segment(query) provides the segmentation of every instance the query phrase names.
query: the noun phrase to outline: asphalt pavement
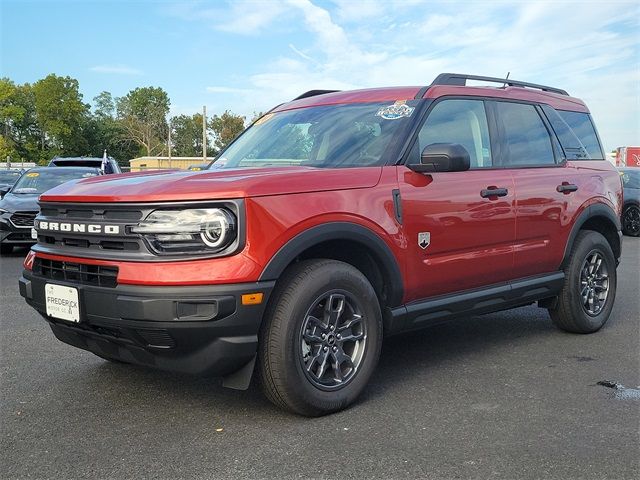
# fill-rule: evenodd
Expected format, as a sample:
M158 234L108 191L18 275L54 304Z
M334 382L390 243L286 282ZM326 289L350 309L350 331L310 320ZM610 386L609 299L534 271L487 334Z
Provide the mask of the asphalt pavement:
M314 420L295 416L273 408L255 386L245 392L223 389L217 380L189 377L112 363L57 341L42 318L20 298L17 286L24 249L0 260L0 478L118 478L471 478L636 479L640 477L640 397L637 389L640 385L640 239L624 238L623 260L618 272L618 293L610 320L600 332L588 336L563 333L553 326L545 310L530 307L458 320L420 332L387 339L377 371L358 403L346 411Z

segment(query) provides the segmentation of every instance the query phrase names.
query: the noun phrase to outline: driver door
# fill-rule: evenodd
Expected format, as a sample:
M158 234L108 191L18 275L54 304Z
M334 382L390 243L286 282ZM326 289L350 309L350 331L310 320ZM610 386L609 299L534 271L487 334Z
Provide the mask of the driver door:
M406 270L407 281L406 301L411 301L481 287L511 279L514 263L515 221L515 189L511 172L503 169L493 169L490 130L484 102L480 100L456 99L444 99L434 105L420 131L411 155L418 156L426 146L435 143L456 143L462 145L470 154L471 170L459 172L437 172L429 174L416 173L404 166L398 166L398 178L402 201L403 220L408 244ZM416 157L409 162L420 163ZM496 190L496 195L490 195L492 189Z

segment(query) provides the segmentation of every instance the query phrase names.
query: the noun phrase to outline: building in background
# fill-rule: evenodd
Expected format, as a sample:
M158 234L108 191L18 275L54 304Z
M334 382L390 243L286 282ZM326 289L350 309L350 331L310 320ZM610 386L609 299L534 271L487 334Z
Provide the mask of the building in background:
M148 170L169 169L175 169L186 170L195 165L200 166L206 163L213 161L215 157L207 157L206 160L202 157L170 157L172 158L166 157L147 156L143 157L135 158L129 161L131 172L135 172Z
M640 146L628 146L626 147L618 147L616 157L616 165L626 167L640 167Z

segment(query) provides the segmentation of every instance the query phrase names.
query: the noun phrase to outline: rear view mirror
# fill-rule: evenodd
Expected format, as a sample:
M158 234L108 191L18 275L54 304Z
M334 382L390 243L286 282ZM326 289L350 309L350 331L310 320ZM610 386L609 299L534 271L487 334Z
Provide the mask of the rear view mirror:
M441 172L449 172L464 171L470 169L470 156L466 149L460 144L446 143L434 143L425 147L421 154L420 164L410 164L406 166L416 172L422 173Z
M10 187L3 187L1 188L0 189L0 199L4 197L8 192L10 189Z

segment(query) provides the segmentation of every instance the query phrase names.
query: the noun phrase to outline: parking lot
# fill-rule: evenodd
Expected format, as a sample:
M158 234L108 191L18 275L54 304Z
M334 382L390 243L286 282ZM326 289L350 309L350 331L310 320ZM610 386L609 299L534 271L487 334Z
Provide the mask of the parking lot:
M583 336L564 333L554 328L545 311L532 307L454 321L422 332L387 339L380 364L361 400L347 411L317 419L299 418L273 408L254 385L247 393L223 389L216 380L187 377L107 362L93 355L56 341L45 322L19 297L17 286L24 249L0 259L1 435L1 478L236 478L240 477L443 478L637 478L640 465L640 398L636 389L640 384L639 258L640 240L626 237L618 279L617 300L610 320L599 333ZM632 390L618 390L597 384L602 381L622 384Z

